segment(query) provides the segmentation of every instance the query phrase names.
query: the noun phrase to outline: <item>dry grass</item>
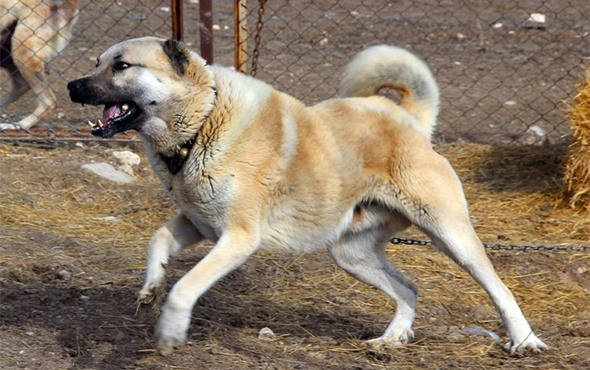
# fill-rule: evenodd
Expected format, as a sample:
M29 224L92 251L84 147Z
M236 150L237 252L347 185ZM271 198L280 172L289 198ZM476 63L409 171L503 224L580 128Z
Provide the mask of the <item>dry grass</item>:
M117 361L143 368L292 368L294 364L305 363L307 369L343 368L349 365L358 368L488 368L510 364L509 368L583 368L590 365L589 252L489 252L500 276L513 292L538 334L553 348L542 356L511 358L500 349L500 344L486 337L460 334L463 327L480 326L496 332L505 339L506 332L484 291L472 279L441 254L428 247L389 246L388 258L418 283L422 294L415 326L416 340L402 348L374 352L363 347L360 340L381 335L395 307L383 294L360 283L334 267L325 251L299 256L261 253L216 285L201 299L193 317L190 340L194 343L166 360L153 354L149 338L154 319L144 308L136 318L133 293L141 285L147 241L159 225L176 212L145 163L133 185L115 185L80 171L80 164L109 160L112 149L99 146L44 149L0 144L0 281L4 289L18 295L18 285L30 289L38 283L33 273L25 267L60 266L73 272L74 277L66 289L80 289L101 302L102 317L90 314L70 325L82 327L78 340L90 349L73 359L87 368L109 368L89 362L108 347ZM563 164L568 149L564 145L495 147L461 143L436 147L449 159L462 179L476 229L483 241L522 244L587 244L590 228L590 218L562 204ZM172 283L208 252L208 243L182 253L170 266L168 280ZM269 325L278 336L274 342L256 341L257 330ZM124 331L132 341L112 344L112 332ZM12 333L17 328L0 322L0 329ZM424 237L413 229L400 236ZM40 285L60 287L59 282L49 280ZM52 314L48 305L31 308ZM34 321L35 325L52 327L50 323ZM115 221L104 220L106 216L116 217ZM31 296L23 293L21 302Z
M573 99L570 105L570 111L568 117L572 135L572 141L565 166L565 192L568 202L571 207L586 210L590 210L590 72L589 70L585 81L579 85L577 94Z

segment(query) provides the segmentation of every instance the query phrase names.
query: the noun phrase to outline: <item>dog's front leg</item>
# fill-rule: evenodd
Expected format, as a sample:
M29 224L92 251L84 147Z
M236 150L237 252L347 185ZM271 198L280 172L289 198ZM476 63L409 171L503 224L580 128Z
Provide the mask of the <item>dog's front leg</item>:
M137 299L139 304L149 304L156 297L164 291L165 287L165 268L170 257L186 247L196 244L204 238L190 221L180 212L177 215L158 230L151 239L149 244L147 264L145 281Z
M174 285L162 310L156 329L156 345L161 354L168 355L173 351L174 347L185 343L193 307L199 297L211 287L218 280L245 262L248 258L259 246L259 233L252 230L241 229L230 229L224 232L212 250L194 267Z

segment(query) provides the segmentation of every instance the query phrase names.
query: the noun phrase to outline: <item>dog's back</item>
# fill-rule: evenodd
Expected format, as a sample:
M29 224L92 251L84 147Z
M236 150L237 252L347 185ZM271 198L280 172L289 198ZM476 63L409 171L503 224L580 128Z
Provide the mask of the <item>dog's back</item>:
M339 95L343 97L365 97L378 94L381 89L392 88L396 90L401 98L401 106L416 118L430 136L436 124L436 119L439 108L439 91L433 75L427 65L417 57L406 50L394 46L378 45L369 48L356 55L347 67L340 88Z

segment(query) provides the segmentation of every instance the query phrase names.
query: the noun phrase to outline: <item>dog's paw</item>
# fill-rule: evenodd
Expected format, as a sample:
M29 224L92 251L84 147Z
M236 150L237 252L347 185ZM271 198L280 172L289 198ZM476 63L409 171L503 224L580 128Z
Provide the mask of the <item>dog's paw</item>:
M398 347L408 343L414 338L414 334L412 330L408 328L408 329L399 330L395 330L390 334L381 336L381 337L370 340L364 342L364 345L376 349L381 349L385 347Z
M139 307L139 305L148 305L152 303L160 301L164 294L165 290L165 281L163 280L156 283L146 283L142 288L138 294L136 303Z
M164 295L166 287L166 281L165 270L162 265L158 264L149 271L143 286L138 295L136 303L138 307L142 305L148 305L154 303L160 303L161 299Z
M190 311L186 312L182 311L174 312L165 306L156 327L155 337L157 350L164 356L168 356L173 352L175 348L185 344L187 340L187 332L190 321Z
M156 334L156 347L158 351L161 355L166 357L170 355L174 352L175 348L182 346L186 343L186 332L184 336L178 337L174 336L160 335Z
M540 353L544 350L548 348L546 344L537 338L535 334L532 333L522 341L518 342L513 342L512 340L505 345L504 348L510 355L514 355L517 353L529 352L536 353Z

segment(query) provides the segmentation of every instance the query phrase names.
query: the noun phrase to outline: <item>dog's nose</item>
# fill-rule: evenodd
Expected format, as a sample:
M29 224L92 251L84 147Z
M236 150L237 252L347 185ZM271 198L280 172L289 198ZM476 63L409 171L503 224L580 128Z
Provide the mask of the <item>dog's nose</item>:
M77 79L77 80L70 81L67 85L67 89L71 92L69 93L74 93L78 92L82 89L83 83L81 79Z

